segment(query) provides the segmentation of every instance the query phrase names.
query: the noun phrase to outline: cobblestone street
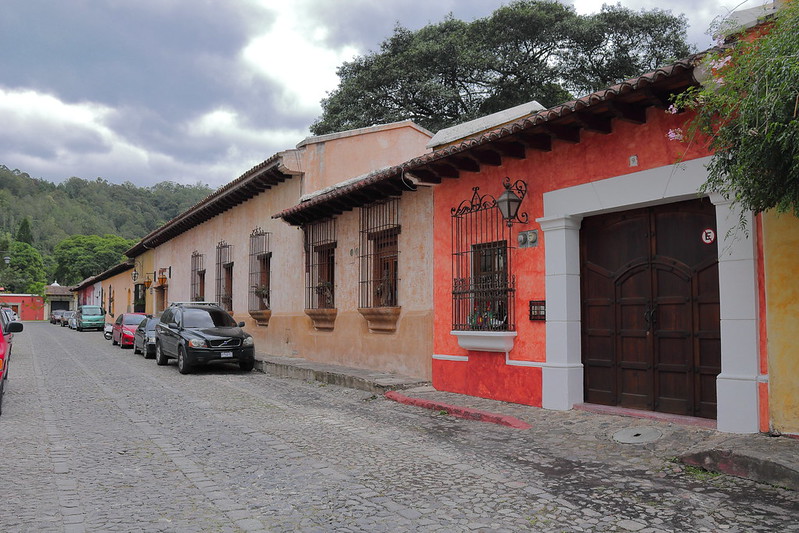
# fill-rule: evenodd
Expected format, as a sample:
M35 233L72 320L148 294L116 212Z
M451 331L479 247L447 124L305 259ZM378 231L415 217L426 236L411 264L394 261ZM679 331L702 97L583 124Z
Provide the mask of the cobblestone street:
M123 531L619 531L799 531L797 493L741 479L691 470L675 463L656 445L621 445L607 435L616 428L597 426L579 442L562 437L572 426L592 423L589 413L554 413L556 422L523 430L456 418L440 413L399 404L362 391L238 371L236 367L210 367L184 377L173 362L166 368L104 340L101 333L75 331L42 323L26 323L24 332L16 335L0 425L0 442L3 496L0 532Z

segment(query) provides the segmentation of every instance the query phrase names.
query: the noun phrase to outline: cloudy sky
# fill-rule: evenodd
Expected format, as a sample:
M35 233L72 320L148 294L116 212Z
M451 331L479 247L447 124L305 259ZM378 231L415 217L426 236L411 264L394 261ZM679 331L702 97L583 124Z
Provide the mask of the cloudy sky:
M98 176L117 183L128 181L144 187L165 180L221 186L278 151L291 148L308 135L308 126L321 114L320 99L337 86L336 67L353 56L377 49L397 22L411 29L442 20L448 13L467 21L483 17L510 0L2 0L0 11L0 164L56 183L73 176L92 180ZM690 23L689 40L702 50L711 44L705 32L714 18L735 8L759 7L764 0L672 0L667 3L673 14L685 13ZM599 11L603 0L563 0L585 14ZM636 10L664 6L663 0L621 0L622 5Z

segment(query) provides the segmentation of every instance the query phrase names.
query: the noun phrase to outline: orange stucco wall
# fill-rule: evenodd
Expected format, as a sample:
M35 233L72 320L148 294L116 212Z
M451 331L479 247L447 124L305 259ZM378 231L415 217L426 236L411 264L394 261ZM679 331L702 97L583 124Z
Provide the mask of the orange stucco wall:
M784 433L799 434L799 358L797 352L796 325L799 321L799 284L796 279L796 271L799 264L799 219L791 215L769 212L762 215L765 281L769 395L768 400L771 428Z
M333 331L317 331L305 310L305 262L302 230L275 219L272 215L297 204L302 194L400 162L423 153L429 134L406 124L372 128L324 137L320 142L303 141L297 149L282 153L283 168L294 176L155 248L150 262L153 269L172 269L166 284L169 301L188 301L191 295L191 254L196 251L204 256L206 275L206 300L214 300L216 291L216 245L222 240L233 246L233 316L246 324L246 330L255 338L256 354L300 357L312 360L430 379L432 344L432 237L429 229L432 218L432 190L427 187L400 197L399 272L399 294L401 310L395 333L370 333L365 317L358 312L359 276L359 208L346 212L336 218L337 234L335 281L337 314ZM249 237L255 227L270 233L271 269L271 315L267 326L258 325L248 311Z
M418 156L426 151L425 147L431 136L427 131L420 128L409 121L380 125L362 129L310 138L300 143L299 158L300 169L304 174L304 195L385 167L396 165Z
M513 250L511 262L517 285L515 310L517 337L509 356L511 360L543 362L546 356L545 322L528 320L528 304L529 300L545 300L558 295L545 295L545 239L535 219L543 215L543 194L549 191L672 164L680 159L687 160L708 155L697 143L690 145L667 141L666 136L669 129L684 126L686 114L673 115L651 107L647 113L647 121L643 126L614 119L612 133L606 135L582 130L580 143L568 143L554 140L552 152L527 150L525 159L505 158L499 167L483 166L478 173L463 172L458 180L446 180L436 188L434 201L435 271L434 303L435 315L434 353L441 355L469 356L469 361L436 360L433 369L433 384L439 389L525 404L541 406L541 368L505 365L505 353L469 352L461 348L451 332L452 302L450 283L440 281L451 279L451 209L472 196L472 187L480 187L480 194L498 195L503 191L502 182L507 175L513 181L521 179L528 183L528 192L519 212L528 212L530 223L526 225L516 224L511 230L510 242L515 244L518 231L539 229L538 247ZM630 167L630 158L637 155L638 166Z

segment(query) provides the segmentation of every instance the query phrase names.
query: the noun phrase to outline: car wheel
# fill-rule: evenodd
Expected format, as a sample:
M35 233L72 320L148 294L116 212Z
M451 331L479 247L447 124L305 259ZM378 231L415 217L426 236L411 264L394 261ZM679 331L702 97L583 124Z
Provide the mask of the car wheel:
M0 380L0 414L2 414L2 401L4 393L4 380Z
M156 364L160 366L167 365L168 363L168 359L163 353L161 349L160 343L156 344L155 357Z
M255 362L254 360L240 360L239 362L239 366L242 371L248 372L253 370Z
M178 355L177 359L178 369L181 374L189 374L191 371L191 365L188 359L184 349L181 345L178 349Z
M155 354L151 352L147 346L145 344L145 346L142 350L145 359L150 359L154 358Z
M76 330L79 332L82 332L82 330L83 332L82 327L78 326L77 328L76 326Z

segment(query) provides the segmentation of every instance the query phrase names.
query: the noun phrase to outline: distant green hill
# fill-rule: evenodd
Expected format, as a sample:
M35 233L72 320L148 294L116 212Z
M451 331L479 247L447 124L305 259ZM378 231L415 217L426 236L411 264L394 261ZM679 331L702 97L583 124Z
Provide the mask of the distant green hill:
M15 235L23 218L28 217L33 240L32 245L40 251L46 262L59 242L72 235L117 235L127 239L140 239L209 195L214 190L201 184L187 186L164 181L151 187L138 187L129 182L119 185L100 178L90 181L75 177L58 184L30 176L26 173L0 165L0 234Z

